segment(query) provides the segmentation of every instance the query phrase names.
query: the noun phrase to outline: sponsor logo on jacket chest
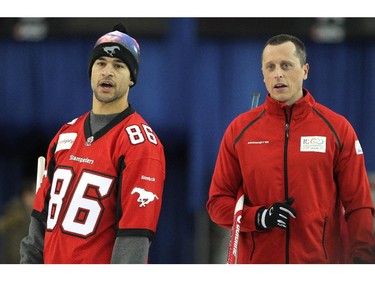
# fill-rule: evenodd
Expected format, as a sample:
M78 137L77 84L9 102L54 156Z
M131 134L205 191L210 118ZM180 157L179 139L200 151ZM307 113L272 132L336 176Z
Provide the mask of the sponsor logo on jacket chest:
M300 147L300 151L303 152L316 152L325 153L326 151L326 137L324 136L302 136L301 138Z

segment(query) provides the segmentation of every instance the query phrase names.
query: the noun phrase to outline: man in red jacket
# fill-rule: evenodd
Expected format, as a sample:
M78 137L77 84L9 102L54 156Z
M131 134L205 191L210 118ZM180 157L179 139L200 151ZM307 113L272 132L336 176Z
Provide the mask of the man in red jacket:
M262 56L262 71L265 85L268 91L265 103L254 109L239 115L228 127L223 137L211 183L207 205L207 209L212 221L225 228L231 228L238 190L242 188L246 197L242 215L240 238L238 248L238 263L338 263L344 260L341 235L343 229L347 228L348 254L350 263L375 263L374 220L374 208L362 149L356 133L348 121L342 116L316 102L310 92L302 84L308 78L309 65L306 61L306 50L303 42L291 35L282 34L272 37L265 45Z

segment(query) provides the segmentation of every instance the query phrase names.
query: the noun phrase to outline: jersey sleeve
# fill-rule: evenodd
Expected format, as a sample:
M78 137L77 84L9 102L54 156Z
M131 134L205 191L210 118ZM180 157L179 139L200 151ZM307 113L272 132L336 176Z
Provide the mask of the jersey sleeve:
M55 166L55 152L59 144L59 138L62 133L68 128L69 128L71 123L68 123L63 125L50 142L48 148L46 155L46 164L45 169L39 189L37 190L34 202L32 215L36 218L45 223L46 223L48 212L48 207L49 193L52 182Z
M119 197L121 202L120 207L118 227L119 230L117 236L147 236L151 239L156 229L162 204L162 196L165 177L165 163L164 148L154 133L152 141L146 140L140 143L130 143L124 158L122 172L119 179L120 183Z
M54 163L54 152L56 147L59 134L58 132L51 141L48 148L46 158L46 165L45 169L40 186L36 193L33 206L33 210L32 215L36 218L42 222L46 223L47 217L48 207L47 203L48 199L48 194L51 184L53 175Z

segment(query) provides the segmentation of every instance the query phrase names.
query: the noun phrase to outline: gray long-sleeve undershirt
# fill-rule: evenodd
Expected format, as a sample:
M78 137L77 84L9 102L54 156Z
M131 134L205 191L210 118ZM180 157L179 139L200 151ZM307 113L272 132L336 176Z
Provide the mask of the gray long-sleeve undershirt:
M147 263L150 243L148 237L134 236L127 237L117 237L113 249L111 263L116 264L143 264ZM44 264L43 254L44 240L45 228L42 223L33 217L31 219L28 236L23 239L20 244L20 264Z

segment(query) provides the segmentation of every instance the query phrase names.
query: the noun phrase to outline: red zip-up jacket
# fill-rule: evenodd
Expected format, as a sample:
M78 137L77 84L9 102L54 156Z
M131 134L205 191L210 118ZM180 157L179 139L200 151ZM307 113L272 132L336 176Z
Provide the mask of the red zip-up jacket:
M264 104L240 115L229 125L222 140L210 188L207 209L212 221L228 229L232 226L236 195L240 187L244 189L245 199L238 250L238 263L338 263L344 261L340 230L343 222L347 223L349 262L357 261L374 263L374 207L365 166L364 155L354 129L344 117L316 102L308 90L304 88L304 97L291 107L273 100L268 94ZM286 230L278 227L263 231L257 230L255 220L257 210L263 206L268 208L272 203L283 201L292 196L295 200L292 206L296 212L296 219L289 218L289 225ZM342 219L345 210L345 220Z

